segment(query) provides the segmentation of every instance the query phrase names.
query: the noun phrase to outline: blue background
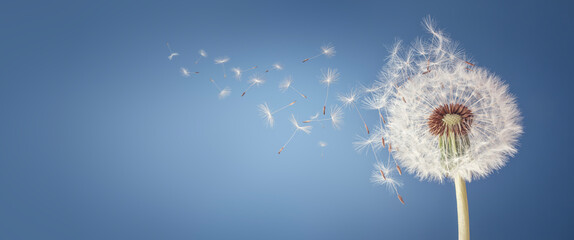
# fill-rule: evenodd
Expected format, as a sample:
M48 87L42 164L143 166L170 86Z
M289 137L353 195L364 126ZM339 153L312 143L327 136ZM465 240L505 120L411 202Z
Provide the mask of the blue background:
M419 22L429 13L470 54L478 65L489 69L508 82L522 112L525 133L520 140L519 153L501 170L468 185L472 239L567 239L574 234L572 131L573 77L573 5L561 2L541 3L534 1L363 2L259 1L207 2L179 1L170 3L71 1L67 2L15 1L0 4L0 239L457 239L456 206L453 183L420 182L408 173L399 178L405 185L400 190L407 204L403 206L392 193L369 182L374 156L355 152L351 143L364 131L358 115L348 108L342 130L335 130L329 125L315 125L310 136L299 132L280 156L276 153L294 130L288 121L291 112L301 121L322 109L325 88L318 83L322 68L339 68L341 80L332 86L328 105L337 103L336 96L358 85L373 83L396 37L409 43L417 36L429 38ZM240 82L230 77L223 79L221 66L213 64L213 57L230 56L226 68L259 66L259 70L278 61L286 69L267 73L267 83L240 97L249 74ZM266 128L255 106L267 101L273 110L296 99L296 105L277 114L275 128ZM294 86L310 97L305 101L292 92L280 93L276 85L287 75L293 75ZM333 42L338 53L332 58L319 57L303 64L299 61L318 53L320 45ZM234 90L228 98L220 101L209 77ZM181 77L179 67L201 72L192 78ZM169 62L166 41L181 55ZM205 49L210 56L193 65L199 49ZM376 125L376 112L364 112L371 127ZM321 158L320 139L328 143Z

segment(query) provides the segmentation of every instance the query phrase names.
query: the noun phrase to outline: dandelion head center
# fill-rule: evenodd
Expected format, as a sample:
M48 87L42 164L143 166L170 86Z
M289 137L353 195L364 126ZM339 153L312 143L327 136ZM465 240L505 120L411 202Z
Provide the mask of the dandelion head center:
M462 119L462 118L460 115L456 114L445 114L442 120L447 126L454 126L460 123Z
M467 135L470 130L472 124L473 118L473 114L471 110L464 105L460 104L444 104L434 109L428 119L428 123L429 131L434 135L441 136L450 132L456 135Z

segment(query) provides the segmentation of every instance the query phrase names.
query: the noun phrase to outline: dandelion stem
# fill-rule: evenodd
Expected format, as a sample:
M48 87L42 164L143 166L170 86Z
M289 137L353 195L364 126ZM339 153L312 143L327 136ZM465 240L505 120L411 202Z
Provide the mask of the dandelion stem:
M469 221L468 204L466 188L465 181L457 174L454 179L457 203L458 228L459 236L459 240L470 240L469 225Z

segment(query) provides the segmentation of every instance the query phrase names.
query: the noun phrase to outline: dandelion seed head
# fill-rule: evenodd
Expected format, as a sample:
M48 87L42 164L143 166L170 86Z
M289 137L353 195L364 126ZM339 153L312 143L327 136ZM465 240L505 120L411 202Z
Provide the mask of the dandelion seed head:
M222 64L227 62L231 59L228 57L219 57L221 58L217 58L214 60L215 64Z
M332 83L337 81L340 75L337 69L333 69L329 68L326 70L322 70L322 76L321 83L322 83L328 86L329 85Z
M448 178L459 176L468 181L485 177L504 166L510 157L515 154L518 137L522 134L521 117L515 99L508 91L508 86L496 75L483 68L470 65L462 50L442 32L438 30L431 19L427 18L423 23L432 37L429 41L417 40L410 49L405 50L404 54L399 50L389 59L381 74L379 82L384 86L364 102L371 109L384 108L388 113L386 117L388 123L382 133L386 141L393 146L392 153L395 159L410 172L415 174L421 179L441 181Z

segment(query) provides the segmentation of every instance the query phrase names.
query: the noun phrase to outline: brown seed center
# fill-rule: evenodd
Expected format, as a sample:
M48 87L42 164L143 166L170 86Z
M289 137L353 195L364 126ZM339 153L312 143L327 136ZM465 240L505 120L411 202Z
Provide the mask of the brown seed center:
M428 121L429 131L434 135L439 136L451 132L457 135L465 135L469 132L473 117L472 111L467 107L461 104L446 104L435 108L429 117Z

